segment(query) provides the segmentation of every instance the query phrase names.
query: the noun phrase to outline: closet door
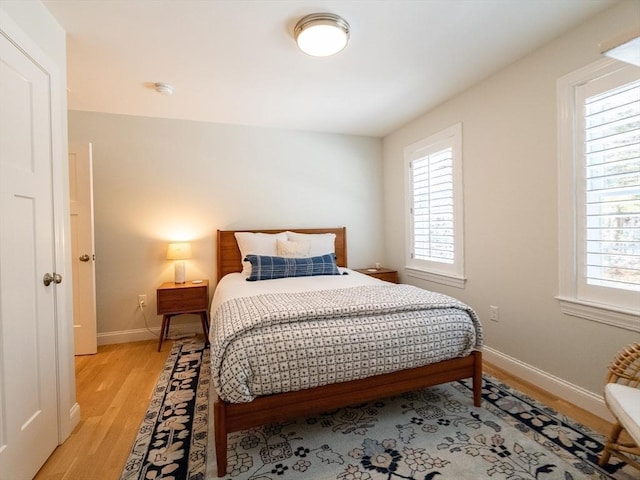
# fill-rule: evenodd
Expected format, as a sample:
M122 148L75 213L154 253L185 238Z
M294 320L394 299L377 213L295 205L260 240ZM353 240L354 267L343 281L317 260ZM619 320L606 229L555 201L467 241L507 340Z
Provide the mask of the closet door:
M55 273L52 165L51 88L49 75L43 68L0 31L0 470L2 479L31 479L58 444L58 408L56 340L56 281L62 281ZM48 274L53 281L46 280Z

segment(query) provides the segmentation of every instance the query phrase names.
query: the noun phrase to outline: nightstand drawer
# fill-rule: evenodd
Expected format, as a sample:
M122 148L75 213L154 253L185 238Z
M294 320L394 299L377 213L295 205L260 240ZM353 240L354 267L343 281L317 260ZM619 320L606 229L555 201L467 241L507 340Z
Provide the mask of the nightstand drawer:
M393 283L399 283L398 272L394 270L382 268L377 269L356 269L357 272L385 281Z
M393 283L398 283L398 276L397 272L383 272L379 273L373 273L369 275L376 278L377 278L381 280Z
M208 310L208 283L196 286L190 284L188 288L178 286L174 288L167 287L158 289L157 294L157 314L166 314L190 312Z

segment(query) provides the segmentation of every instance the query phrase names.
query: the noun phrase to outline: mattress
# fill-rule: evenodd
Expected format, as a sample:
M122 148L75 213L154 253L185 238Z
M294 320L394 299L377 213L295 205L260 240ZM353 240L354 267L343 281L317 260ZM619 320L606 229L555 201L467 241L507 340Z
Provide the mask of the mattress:
M235 403L249 402L257 397L359 379L464 356L482 346L482 327L476 314L471 308L454 298L408 285L391 284L347 269L341 269L343 275L288 278L251 282L241 273L227 274L218 284L212 301L210 334L213 383L217 393L224 401Z

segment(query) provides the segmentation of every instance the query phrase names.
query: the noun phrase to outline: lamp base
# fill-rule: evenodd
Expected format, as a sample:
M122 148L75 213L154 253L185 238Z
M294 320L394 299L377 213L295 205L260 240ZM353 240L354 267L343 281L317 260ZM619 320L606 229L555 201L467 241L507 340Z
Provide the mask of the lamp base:
M177 284L183 284L186 282L185 267L184 261L176 261L174 268L174 282Z

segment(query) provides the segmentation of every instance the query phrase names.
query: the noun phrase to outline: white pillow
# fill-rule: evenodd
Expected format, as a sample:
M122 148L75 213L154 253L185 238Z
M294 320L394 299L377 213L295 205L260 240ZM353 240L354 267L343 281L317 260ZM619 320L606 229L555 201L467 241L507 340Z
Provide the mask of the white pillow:
M277 256L277 239L287 241L287 233L283 232L275 234L244 232L235 232L235 236L241 255L243 268L242 273L246 275L251 275L251 263L243 261L248 254Z
M331 253L335 253L335 241L336 235L332 233L316 234L306 234L287 231L288 240L296 242L306 241L310 242L311 248L310 246L309 256L312 257L319 256Z
M305 258L309 257L311 242L306 240L297 241L293 241L277 239L276 243L277 247L277 256L281 257L292 258Z

